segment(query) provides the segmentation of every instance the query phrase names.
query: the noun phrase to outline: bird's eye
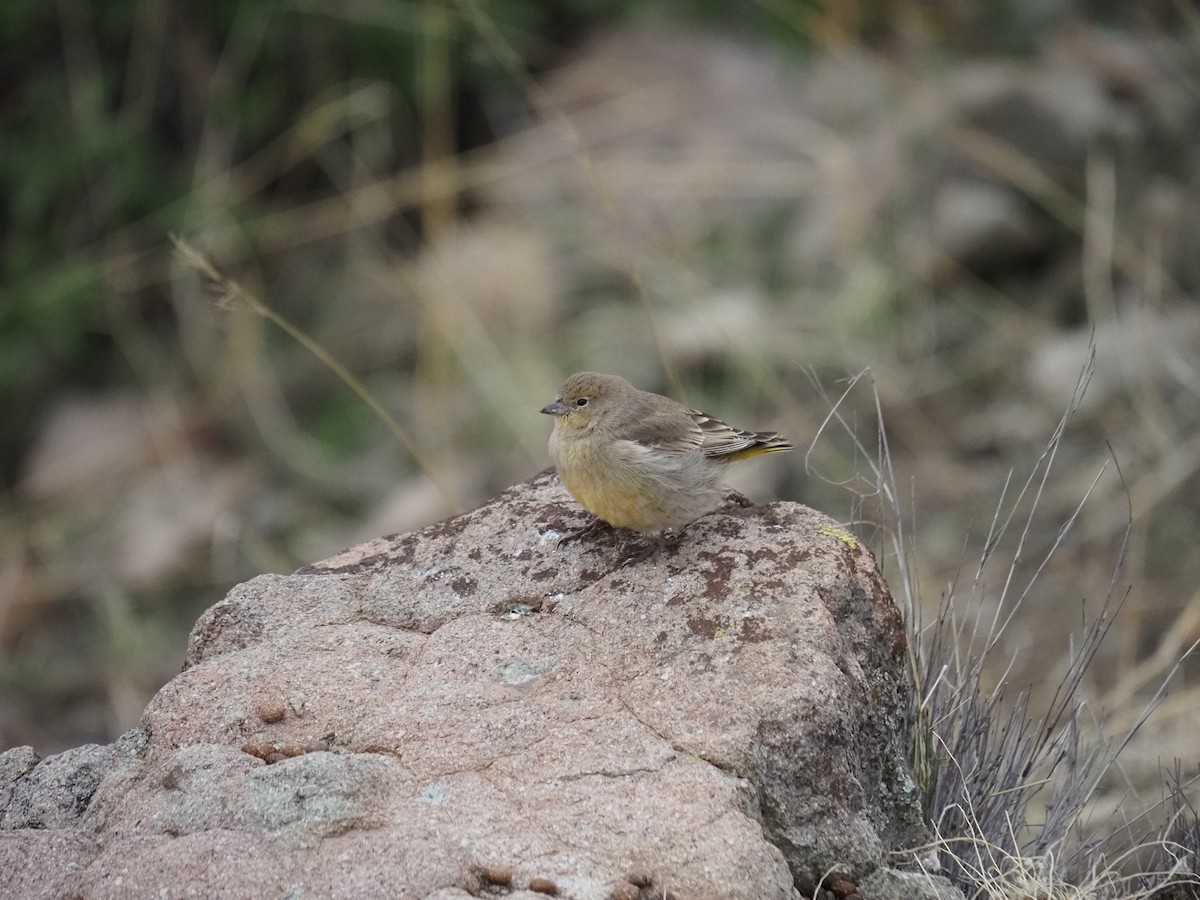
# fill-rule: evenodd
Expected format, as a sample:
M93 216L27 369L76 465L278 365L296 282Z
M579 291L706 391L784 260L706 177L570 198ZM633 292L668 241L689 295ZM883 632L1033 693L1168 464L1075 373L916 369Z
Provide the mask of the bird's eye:
M588 398L584 397L579 397L575 402L576 407L585 407L588 403Z

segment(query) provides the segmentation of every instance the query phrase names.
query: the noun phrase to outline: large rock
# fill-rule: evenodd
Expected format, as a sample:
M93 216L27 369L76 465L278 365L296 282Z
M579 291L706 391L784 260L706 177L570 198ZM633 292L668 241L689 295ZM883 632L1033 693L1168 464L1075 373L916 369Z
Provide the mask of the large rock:
M508 892L512 897L629 898L798 898L825 876L841 896L854 897L854 883L877 877L886 852L920 844L924 836L902 746L905 638L899 615L868 551L830 520L795 503L752 508L736 497L647 560L621 567L637 537L610 532L558 548L558 538L587 520L550 473L510 490L485 507L408 535L374 541L286 577L266 576L242 585L204 614L190 638L186 669L152 699L140 728L109 748L83 748L36 763L26 749L0 756L2 816L0 894L25 897L465 897Z

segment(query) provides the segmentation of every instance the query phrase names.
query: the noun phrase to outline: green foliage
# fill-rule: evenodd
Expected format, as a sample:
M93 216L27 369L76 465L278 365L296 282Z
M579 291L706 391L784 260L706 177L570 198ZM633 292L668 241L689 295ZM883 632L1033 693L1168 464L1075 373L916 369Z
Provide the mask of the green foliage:
M186 214L213 162L233 168L288 135L315 99L338 95L363 82L385 85L391 102L388 125L392 158L381 162L399 168L420 159L421 80L433 58L452 80L447 90L469 108L472 96L495 82L503 67L465 20L470 4L447 3L441 15L429 4L396 0L349 13L294 3L227 0L202 5L76 0L55 4L15 0L0 5L0 198L0 272L5 287L0 312L0 402L30 389L29 373L43 363L71 358L91 336L106 333L105 297L121 290L111 281L106 263L124 251L164 253L167 233L187 228ZM510 0L487 4L486 15L520 57L543 56L547 37L556 28L572 31L597 18L619 14L625 4L583 2L553 4ZM253 224L256 210L294 204L337 189L312 161L295 164L285 183L281 165L238 202L237 218ZM161 285L150 284L119 301L137 307L160 304ZM60 368L63 381L42 385L53 391L81 378L94 383L95 373Z

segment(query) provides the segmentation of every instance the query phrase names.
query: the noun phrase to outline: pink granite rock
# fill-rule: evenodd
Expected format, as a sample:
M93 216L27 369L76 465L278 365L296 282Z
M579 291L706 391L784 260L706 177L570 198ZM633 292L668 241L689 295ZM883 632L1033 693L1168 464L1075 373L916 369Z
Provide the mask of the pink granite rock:
M109 748L83 748L33 764L26 750L0 756L10 789L0 823L0 870L10 873L0 892L23 897L335 897L442 898L482 896L594 898L796 898L832 871L852 884L880 868L885 853L923 841L915 790L902 760L905 638L901 620L869 552L830 520L795 503L750 508L740 498L686 529L678 545L621 568L639 537L613 531L558 547L559 538L589 519L548 472L513 488L485 506L413 534L373 541L286 577L264 576L238 587L201 617L190 639L185 670L152 699L140 728Z

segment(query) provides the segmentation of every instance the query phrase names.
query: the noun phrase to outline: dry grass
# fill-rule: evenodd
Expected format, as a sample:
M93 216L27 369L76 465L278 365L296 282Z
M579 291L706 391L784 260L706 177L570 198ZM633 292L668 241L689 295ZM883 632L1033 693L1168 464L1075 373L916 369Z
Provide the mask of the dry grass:
M1063 635L1060 663L1045 668L1050 684L1014 688L1010 680L1017 661L1005 648L1005 633L1019 625L1025 604L1046 601L1041 575L1070 539L1108 466L1100 466L1073 510L1045 509L1048 487L1058 476L1055 463L1093 372L1095 347L1090 347L1069 405L1024 479L1001 492L976 565L948 587L931 622L926 622L914 560L909 507L899 491L882 412L869 442L841 411L855 389L880 400L868 373L861 373L830 406L831 413L816 436L842 445L842 453L865 461L859 478L838 484L854 497L856 527L874 537L879 557L895 563L889 581L904 607L911 634L910 661L914 688L909 715L911 760L936 840L915 855L929 872L946 875L971 898L1121 898L1200 896L1200 822L1192 801L1198 781L1184 776L1178 764L1157 798L1145 798L1146 769L1129 764L1130 751L1144 731L1153 735L1169 688L1200 645L1190 634L1186 611L1152 660L1120 677L1108 693L1120 700L1109 717L1089 692L1100 651L1120 617L1130 589L1124 584L1125 544L1111 560L1109 587L1096 615ZM1023 566L1032 535L1046 530L1039 518L1053 515L1057 529L1051 543ZM1134 530L1129 512L1124 534Z

